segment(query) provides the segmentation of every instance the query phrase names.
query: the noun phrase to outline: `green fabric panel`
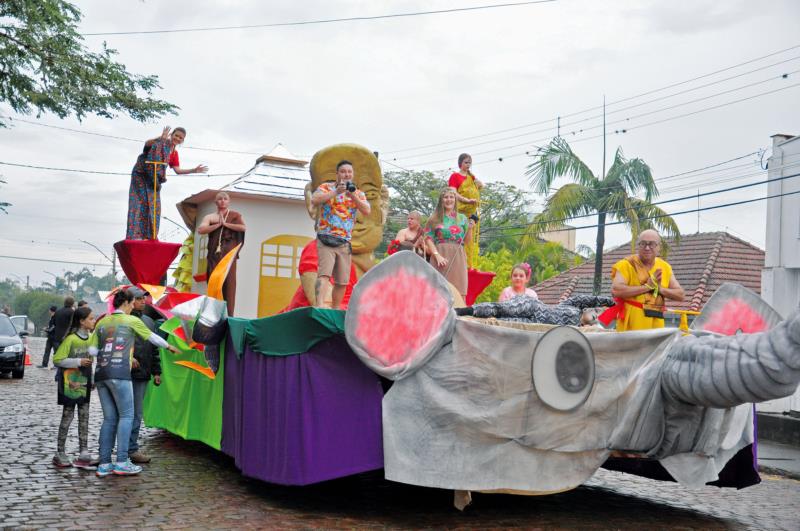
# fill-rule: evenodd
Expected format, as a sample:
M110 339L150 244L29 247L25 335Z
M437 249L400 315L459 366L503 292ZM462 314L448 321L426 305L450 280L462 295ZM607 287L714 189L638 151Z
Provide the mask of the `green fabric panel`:
M231 338L238 357L241 357L244 352L246 341L246 329L248 325L252 320L243 318L229 317L228 320L228 327Z
M151 380L144 401L144 418L146 426L165 429L188 440L200 441L220 451L222 425L222 405L224 385L224 341L221 346L219 370L213 380L191 368L175 364L175 361L191 361L203 367L207 367L203 352L193 349L188 349L188 345L171 332L181 325L177 318L172 318L163 324L161 329L169 333L168 342L182 350L178 355L161 348L162 384L156 387Z
M293 355L306 352L317 343L335 335L344 333L344 324L345 312L341 310L336 310L307 307L293 310L289 312L273 316L249 321L245 330L245 339L248 345L252 350L266 355L279 356Z

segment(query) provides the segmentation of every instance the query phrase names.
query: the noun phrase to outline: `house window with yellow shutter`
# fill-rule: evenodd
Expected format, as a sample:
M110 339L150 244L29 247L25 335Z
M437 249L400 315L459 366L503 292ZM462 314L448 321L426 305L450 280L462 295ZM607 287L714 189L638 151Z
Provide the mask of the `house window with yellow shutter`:
M207 259L208 251L207 253L208 243L208 234L204 235L200 235L197 246L198 252L198 264L197 268L196 275L205 275L207 267Z
M262 317L275 314L287 306L299 285L298 264L303 247L311 239L305 236L287 235L278 235L262 242L260 255L258 317Z

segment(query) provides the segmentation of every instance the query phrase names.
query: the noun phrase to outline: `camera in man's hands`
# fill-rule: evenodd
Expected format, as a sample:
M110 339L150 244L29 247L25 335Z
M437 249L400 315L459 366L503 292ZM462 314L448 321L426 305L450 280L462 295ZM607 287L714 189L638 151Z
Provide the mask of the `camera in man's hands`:
M356 191L356 189L357 189L355 185L352 181L348 181L346 184L346 188L348 192L352 193Z
M479 221L479 216L478 218L477 214L471 214L469 217L469 219L473 220L476 223L480 222Z

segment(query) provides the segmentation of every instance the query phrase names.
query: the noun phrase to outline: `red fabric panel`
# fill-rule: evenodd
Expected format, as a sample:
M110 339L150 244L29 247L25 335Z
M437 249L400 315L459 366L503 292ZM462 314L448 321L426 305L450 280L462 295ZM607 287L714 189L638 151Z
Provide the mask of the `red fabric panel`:
M466 300L465 302L468 306L473 304L477 298L483 291L493 280L496 275L494 272L484 272L473 269L468 269L468 286Z
M318 257L316 239L311 239L304 247L301 253L298 267L298 271L301 275L308 272L317 272L318 268Z
M461 185L466 180L466 176L465 176L458 172L455 172L451 174L448 182L448 186L458 189Z
M161 298L156 306L161 309L169 310L182 303L200 296L199 294L193 293L172 292L170 293L166 293L165 296Z
M318 272L318 263L317 240L313 239L306 244L301 253L298 265L298 273L301 275L305 273L314 272ZM297 308L306 307L310 306L310 302L307 298L303 289L300 285L296 291L287 307L283 308L279 313L284 313ZM341 309L347 310L354 285L357 281L357 274L354 266L351 261L351 272L349 282L342 300ZM333 278L330 282L333 283Z
M181 244L175 243L161 242L157 240L123 240L114 244L121 265L129 280L134 284L144 283L148 284L161 285L161 281L166 273L169 266L179 253Z
M177 150L173 149L171 153L168 161L168 165L173 168L181 166L180 165L179 156Z

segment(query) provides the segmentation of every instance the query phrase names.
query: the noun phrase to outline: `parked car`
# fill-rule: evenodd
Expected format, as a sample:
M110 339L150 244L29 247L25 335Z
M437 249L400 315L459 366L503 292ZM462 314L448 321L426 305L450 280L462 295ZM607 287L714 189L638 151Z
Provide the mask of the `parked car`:
M22 379L24 375L26 348L25 340L29 334L27 330L18 330L12 322L10 317L4 314L0 314L0 373L11 372L13 378Z
M33 335L35 332L35 322L26 315L14 315L10 317L13 324L18 332L25 331L30 335Z

